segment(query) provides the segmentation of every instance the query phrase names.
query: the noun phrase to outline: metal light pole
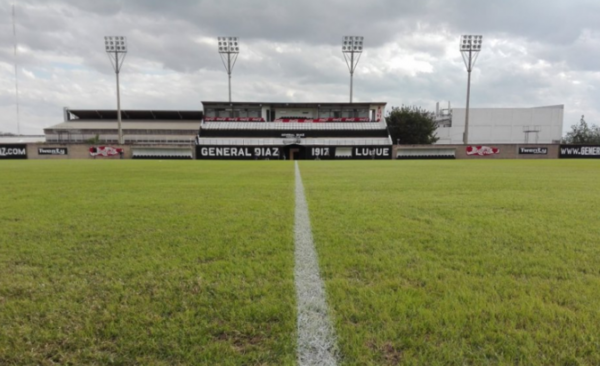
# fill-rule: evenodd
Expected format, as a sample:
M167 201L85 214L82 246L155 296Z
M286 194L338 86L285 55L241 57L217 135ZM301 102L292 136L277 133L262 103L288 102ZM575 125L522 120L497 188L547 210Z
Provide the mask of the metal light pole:
M361 56L363 48L363 43L364 37L360 36L343 36L342 51L350 72L350 103L354 102L353 101L353 75L355 71ZM355 54L359 55L355 58Z
M482 46L482 35L461 35L460 49L468 74L467 96L465 122L465 130L463 136L463 143L468 145L469 119L470 96L471 71L472 71Z
M105 48L110 61L116 74L117 94L117 108L118 130L118 144L124 144L121 122L120 92L119 76L127 51L127 44L126 37L120 36L105 36Z
M218 50L221 57L223 63L228 74L229 98L230 104L232 100L231 95L231 75L239 54L238 37L218 37Z

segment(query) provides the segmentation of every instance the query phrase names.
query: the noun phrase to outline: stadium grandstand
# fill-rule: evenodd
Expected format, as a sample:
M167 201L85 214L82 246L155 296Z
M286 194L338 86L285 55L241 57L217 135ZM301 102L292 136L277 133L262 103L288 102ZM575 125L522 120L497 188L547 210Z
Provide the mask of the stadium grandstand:
M203 117L203 111L153 110L121 110L122 128L126 144L136 144L151 145L156 144L189 145L193 144ZM81 143L97 138L97 142L108 144L118 142L117 110L77 110L64 108L64 122L44 129L47 143Z
M205 115L197 136L196 159L203 159L390 159L392 143L384 117L386 103L288 103L208 102L203 103Z

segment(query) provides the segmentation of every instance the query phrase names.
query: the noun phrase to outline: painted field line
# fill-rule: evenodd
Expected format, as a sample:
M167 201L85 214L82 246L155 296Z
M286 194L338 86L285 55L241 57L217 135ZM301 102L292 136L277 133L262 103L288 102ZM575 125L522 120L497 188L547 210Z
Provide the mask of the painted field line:
M298 331L297 350L298 366L319 365L336 365L338 353L333 327L329 318L323 281L320 276L317 253L314 246L308 209L298 163L295 161L295 280L297 300L297 325Z

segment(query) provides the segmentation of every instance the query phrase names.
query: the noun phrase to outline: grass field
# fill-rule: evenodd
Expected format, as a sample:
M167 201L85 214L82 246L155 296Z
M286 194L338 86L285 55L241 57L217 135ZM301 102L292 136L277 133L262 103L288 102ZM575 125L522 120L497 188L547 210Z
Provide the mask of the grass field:
M359 162L347 164L324 162L302 162L301 167L312 220L313 232L345 365L600 365L600 353L600 161L481 161Z
M26 161L0 163L0 365L232 365L255 364L289 365L295 363L295 305L293 275L294 254L293 231L294 179L292 166L275 162L241 163L151 161Z
M108 161L0 161L0 365L293 365L296 361L296 303L294 287L294 167L292 162ZM600 163L596 161L487 161L308 161L300 163L319 260L344 365L600 365Z

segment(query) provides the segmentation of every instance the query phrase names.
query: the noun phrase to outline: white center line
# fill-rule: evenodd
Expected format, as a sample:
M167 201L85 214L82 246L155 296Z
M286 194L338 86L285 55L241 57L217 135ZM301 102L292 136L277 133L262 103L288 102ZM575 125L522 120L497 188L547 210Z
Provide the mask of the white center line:
M324 285L319 273L318 257L314 246L308 209L298 163L296 161L295 169L295 278L297 301L297 324L298 330L297 353L299 366L319 365L336 366L338 351L333 328L328 315Z

